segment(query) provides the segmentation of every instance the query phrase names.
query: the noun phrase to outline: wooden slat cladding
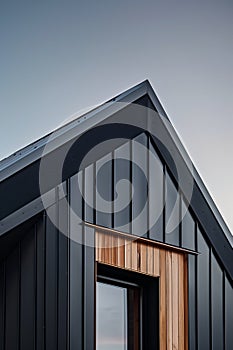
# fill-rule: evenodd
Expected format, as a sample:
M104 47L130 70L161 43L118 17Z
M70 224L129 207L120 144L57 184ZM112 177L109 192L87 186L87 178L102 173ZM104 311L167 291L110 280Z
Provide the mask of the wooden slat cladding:
M160 350L172 350L176 349L183 350L188 350L188 330L187 321L188 317L187 292L187 255L184 253L166 249L149 243L136 240L131 240L130 238L105 232L96 232L96 261L124 269L138 272L160 278L160 333Z

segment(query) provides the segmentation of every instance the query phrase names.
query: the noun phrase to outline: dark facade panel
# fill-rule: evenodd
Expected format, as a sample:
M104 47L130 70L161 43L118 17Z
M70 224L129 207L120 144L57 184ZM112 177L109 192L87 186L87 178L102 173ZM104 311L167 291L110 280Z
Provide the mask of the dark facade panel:
M144 132L133 139L132 144L132 185L134 193L133 192L132 207L132 233L141 236L143 235L146 236L148 235L148 151L148 137Z
M36 350L45 350L45 312L44 314L45 306L45 263L44 265L45 259L45 232L46 218L45 213L43 213L40 220L36 224L35 228L36 230L35 234L36 246L36 258L35 256L36 264L36 272L35 270L36 276Z
M85 221L89 222L90 223L95 223L95 212L96 214L95 207L95 201L96 197L95 192L95 164L93 164L84 169L84 184L83 188L84 194L84 200L85 204L84 208L85 214Z
M20 318L20 304L19 306L20 298L20 248L18 245L9 256L6 260L6 269L5 292L5 324L4 326L5 350L19 349L20 339L20 334L19 332L20 326L19 322Z
M189 349L195 349L202 350L206 349L227 350L232 348L233 340L232 323L233 325L233 289L232 284L224 271L223 266L216 257L216 253L210 248L210 245L207 241L204 232L199 229L197 231L197 249L199 253L197 256L189 256L188 265L188 278L189 312Z
M197 323L198 345L198 349L203 350L212 348L211 347L211 303L210 268L210 251L209 247L204 238L200 230L198 230L197 237L197 249L200 254L197 259L197 278L196 282L197 286L197 316L198 314Z
M68 214L67 199L65 198L59 201L59 218L58 247L58 301L58 350L66 350L68 341L68 236L67 238L68 230Z
M185 248L192 250L195 250L195 221L186 205L182 199L181 209L182 211L181 231L181 237L182 237L181 241L181 245L184 249Z
M111 228L113 224L113 207L112 203L113 193L113 167L112 152L96 162L96 224L107 227Z
M223 273L213 253L211 255L211 308L212 306L211 313L212 323L211 327L212 331L212 349L215 350L224 349L224 309L223 297L224 299L223 292Z
M89 198L95 195L93 189L85 186L86 175L92 177L93 169L89 167L90 174L84 171L74 176L70 179L69 194L69 201L71 209L70 214L70 230L69 234L70 240L68 260L69 260L69 310L68 314L69 330L69 350L84 349L94 349L95 339L95 309L94 305L95 301L95 264L94 231L82 226L82 220L86 220L92 216L90 209L86 210L85 193ZM82 187L84 196L77 190L78 186Z
M131 233L131 214L132 210L131 193L131 162L130 164L131 156L131 142L127 142L119 148L115 150L114 155L114 182L113 186L114 214L114 228L127 233ZM124 181L124 188L121 182ZM126 206L121 207L122 203Z
M83 285L84 295L83 302L84 312L83 316L84 334L84 349L95 349L95 245L94 247L95 241L95 230L89 228L85 228L84 233L84 238L83 253L84 257L83 264Z
M149 238L154 240L163 241L164 237L164 167L155 150L155 149L150 140L149 145L149 166L148 164L149 172L149 180L148 178L149 186L149 194L148 192L149 200Z
M224 326L225 324L225 350L230 350L232 349L233 339L233 291L232 280L230 284L229 278L225 275L224 278L225 299L224 301L225 315Z
M39 219L35 223L25 230L24 234L14 248L0 265L0 279L4 282L0 284L0 295L1 299L0 310L0 333L1 345L0 349L22 349L26 350L41 349L66 349L67 339L67 325L68 321L67 304L68 279L67 268L68 263L67 254L67 237L59 233L49 218L42 213ZM58 215L58 205L50 207L49 214ZM15 235L19 234L16 229ZM61 219L65 220L64 215Z
M5 261L4 263L0 264L0 350L2 350L4 349L5 337L4 331L5 319Z
M46 327L45 338L46 336L46 345L50 348L58 346L58 287L57 289L58 283L58 232L56 227L51 221L51 220L47 215L46 222L46 248L45 267L46 271L45 278L46 284L45 291L46 299L46 303L45 307L46 313L45 323ZM57 207L58 206L54 205L48 209L48 214L57 222L58 218Z
M166 173L166 177L165 198L165 241L166 243L178 246L180 245L180 234L179 230L180 214L180 195L174 184L174 183L168 173L167 171Z
M70 218L69 263L69 306L68 310L69 318L69 350L83 349L83 249L82 245L83 239L83 228L80 224L82 220L83 204L83 200L80 192L77 187L83 187L83 173L81 172L70 179L69 193L70 213Z
M36 292L35 259L36 256L35 251L36 247L35 242L36 238L35 233L35 225L27 234L20 244L21 249L20 252L20 318L20 349L33 349L35 342L36 320L36 314L35 316L36 308L35 309L36 302Z
M197 302L196 298L197 294L196 293L197 289L196 282L197 284L196 277L196 272L197 274L196 267L196 256L190 255L189 254L188 261L188 294L189 316L188 320L189 324L189 350L196 350L197 348Z

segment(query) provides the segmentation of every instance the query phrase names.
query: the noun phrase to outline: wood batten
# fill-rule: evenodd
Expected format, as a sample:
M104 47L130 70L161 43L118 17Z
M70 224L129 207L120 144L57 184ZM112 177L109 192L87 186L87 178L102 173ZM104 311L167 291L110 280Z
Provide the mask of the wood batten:
M172 349L187 350L188 328L187 321L188 317L187 294L187 253L170 247L169 248L155 244L151 244L150 240L140 239L132 236L119 234L110 230L100 230L96 229L96 261L105 264L123 269L137 272L155 277L160 278L160 308L159 312L160 324L160 350L168 350Z

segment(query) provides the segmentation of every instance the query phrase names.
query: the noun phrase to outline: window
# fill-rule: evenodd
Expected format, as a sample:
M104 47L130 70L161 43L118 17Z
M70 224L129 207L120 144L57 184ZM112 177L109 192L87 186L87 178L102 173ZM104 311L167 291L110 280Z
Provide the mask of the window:
M158 279L117 268L112 267L102 264L98 264L98 274L96 288L96 350L126 350L159 349L159 306Z
M97 350L104 350L108 349L117 350L127 350L125 349L135 350L139 349L139 337L140 333L139 324L139 303L140 289L136 287L123 285L108 281L104 280L97 282L96 305L97 314L96 323L96 330Z

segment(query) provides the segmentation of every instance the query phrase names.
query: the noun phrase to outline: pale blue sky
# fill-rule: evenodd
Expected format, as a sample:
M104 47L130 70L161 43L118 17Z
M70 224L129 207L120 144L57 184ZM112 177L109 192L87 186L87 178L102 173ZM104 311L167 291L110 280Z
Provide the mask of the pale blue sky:
M149 79L186 147L228 225L233 229L232 203L233 191L232 181L233 175L232 153L233 145L233 1L188 1L112 0L78 1L41 0L37 1L0 1L0 92L1 140L0 159L54 129L70 116L80 110L103 102L145 79Z

